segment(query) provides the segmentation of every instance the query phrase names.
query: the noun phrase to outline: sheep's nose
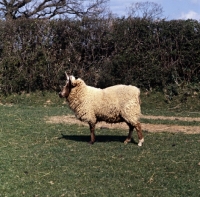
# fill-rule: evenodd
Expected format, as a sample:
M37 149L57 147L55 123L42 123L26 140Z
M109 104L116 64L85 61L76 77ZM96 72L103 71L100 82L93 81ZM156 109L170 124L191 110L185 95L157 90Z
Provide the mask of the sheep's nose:
M59 92L59 97L62 98L63 97L61 92Z

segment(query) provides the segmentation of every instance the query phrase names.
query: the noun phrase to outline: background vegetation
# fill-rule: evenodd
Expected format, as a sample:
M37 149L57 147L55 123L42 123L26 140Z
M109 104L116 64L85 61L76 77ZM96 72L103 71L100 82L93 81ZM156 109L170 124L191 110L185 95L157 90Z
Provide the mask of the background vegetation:
M146 90L157 89L167 92L168 97L179 94L179 89L185 87L189 87L185 93L189 90L193 90L187 94L192 94L199 91L200 71L200 22L193 20L179 20L169 21L163 20L155 21L150 19L136 18L131 17L127 18L111 18L92 18L53 20L19 19L13 22L12 20L4 21L0 21L0 84L1 92L6 94L14 92L28 92L38 90L48 90L52 88L57 89L64 77L63 73L66 71L78 77L84 78L88 84L100 87L104 87L119 83L130 84L134 84Z

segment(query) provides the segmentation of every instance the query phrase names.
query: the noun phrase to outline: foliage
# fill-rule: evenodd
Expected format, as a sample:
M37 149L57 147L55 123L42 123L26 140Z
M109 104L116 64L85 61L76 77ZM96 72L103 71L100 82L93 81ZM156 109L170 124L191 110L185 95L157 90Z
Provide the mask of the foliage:
M200 77L200 23L194 20L190 20L154 21L150 19L134 18L109 18L105 19L89 18L85 17L80 20L69 19L61 20L47 20L23 19L14 21L0 21L0 89L4 94L36 91L37 90L48 90L53 89L57 91L64 78L64 70L78 77L82 77L88 84L103 88L104 87L120 83L129 84L134 84L143 89L149 90L156 89L164 91L170 103L170 98L191 86L199 87ZM195 92L199 93L199 88L194 88Z

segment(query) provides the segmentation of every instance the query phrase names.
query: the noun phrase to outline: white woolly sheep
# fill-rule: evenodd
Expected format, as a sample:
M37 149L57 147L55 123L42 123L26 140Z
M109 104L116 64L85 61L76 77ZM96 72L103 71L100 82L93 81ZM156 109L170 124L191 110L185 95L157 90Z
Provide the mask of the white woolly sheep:
M68 76L66 72L67 81L65 85L59 95L62 98L66 98L70 108L74 111L77 118L89 124L91 135L91 139L90 143L93 144L95 141L95 127L96 123L100 121L104 121L108 123L126 122L129 127L129 133L127 139L123 142L126 144L131 141L133 129L135 128L137 132L139 141L138 146L142 146L144 140L139 119L141 114L140 103L140 91L137 87L129 85L117 85L113 86L103 89L93 87L86 85L84 81L79 78L77 79L73 76Z

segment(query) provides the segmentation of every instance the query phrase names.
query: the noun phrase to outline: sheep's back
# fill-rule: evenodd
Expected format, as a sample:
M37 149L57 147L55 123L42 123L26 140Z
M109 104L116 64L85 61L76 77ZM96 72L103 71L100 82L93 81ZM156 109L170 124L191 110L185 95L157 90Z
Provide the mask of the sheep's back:
M126 103L131 100L132 101L138 103L139 101L140 90L137 87L129 85L115 85L117 86L113 86L103 89L103 91L105 95L105 97L109 97L112 103L113 101L111 100L117 100L120 105L124 105L122 104Z
M110 122L115 122L119 121L122 114L129 113L133 113L132 111L137 114L140 114L139 97L140 92L138 88L133 86L119 85L115 85L117 86L113 86L103 89L99 97L95 99L96 106L95 107L96 111L95 112L96 115L103 119L107 119L109 123Z

